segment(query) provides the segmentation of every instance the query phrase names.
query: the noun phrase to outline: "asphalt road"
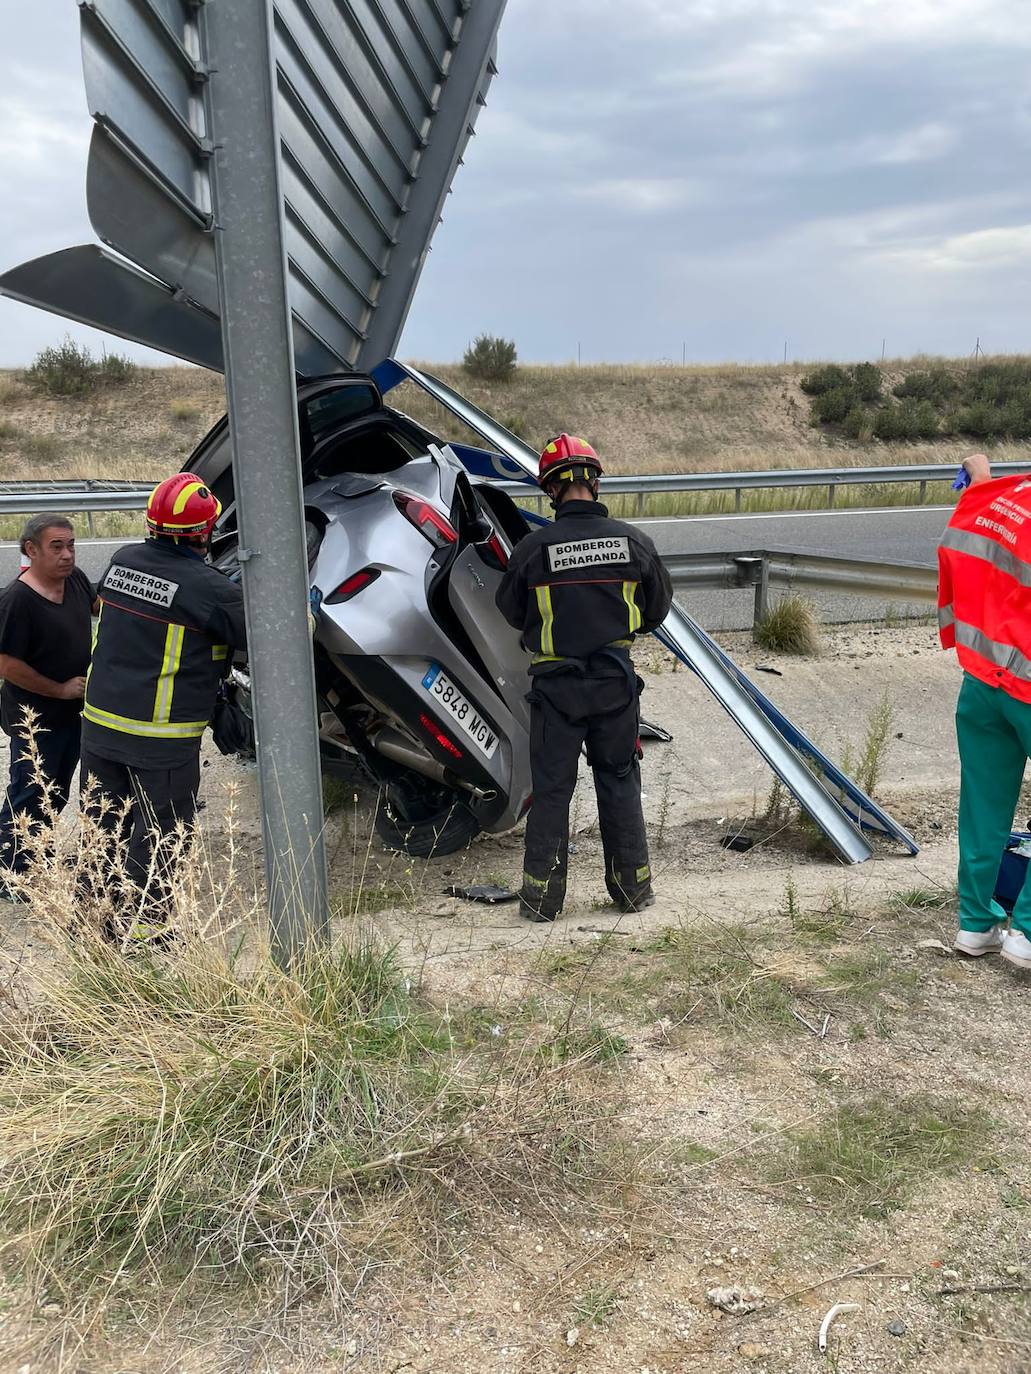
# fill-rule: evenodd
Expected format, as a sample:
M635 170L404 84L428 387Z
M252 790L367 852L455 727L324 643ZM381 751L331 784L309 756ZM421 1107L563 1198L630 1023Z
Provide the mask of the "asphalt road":
M787 548L894 562L913 562L934 565L937 544L952 507L901 508L820 512L778 512L731 516L656 519L640 521L662 553L733 552L767 548ZM751 625L753 594L747 591L689 593L681 598L699 621L709 629L742 629ZM877 611L876 602L820 593L816 598L823 618L836 621L868 618ZM114 550L130 540L90 540L78 540L78 563L94 581L102 574ZM0 544L0 586L17 575L20 554L15 544ZM926 614L929 607L922 606L919 613Z
M821 512L775 512L701 518L666 518L640 521L661 553L728 552L783 548L857 558L934 565L938 543L953 508L949 507L911 507ZM753 622L754 591L684 591L677 598L705 628L711 631L748 629ZM869 620L882 615L885 602L821 592L810 593L824 622L832 623ZM896 616L926 616L933 608L925 604L909 606L899 603L894 608Z
M777 512L732 516L651 519L638 522L652 537L660 553L731 552L768 548L787 548L850 557L869 558L892 562L935 563L937 545L953 508L948 506L817 512Z

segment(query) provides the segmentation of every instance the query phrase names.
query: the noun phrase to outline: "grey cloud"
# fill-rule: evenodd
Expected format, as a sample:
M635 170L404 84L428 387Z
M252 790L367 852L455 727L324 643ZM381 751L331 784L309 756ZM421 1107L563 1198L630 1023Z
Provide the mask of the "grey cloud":
M952 351L978 332L996 349L1022 345L1024 305L1015 291L1031 206L1020 180L1031 119L1025 77L1031 35L1020 0L640 0L511 0L500 36L500 73L445 212L402 344L402 353L425 358L452 358L482 328L513 336L528 358L591 357L628 358L679 357L683 342L694 358L779 358L787 334L792 352L841 356L869 353L886 333L892 350ZM0 60L0 87L9 99L38 101L41 66L53 94L36 148L18 158L0 138L0 177L19 191L0 205L0 260L6 263L89 236L82 205L86 134L73 8L62 6L60 23L37 12L17 21L12 52ZM22 357L27 342L60 334L62 324L0 302L0 358Z

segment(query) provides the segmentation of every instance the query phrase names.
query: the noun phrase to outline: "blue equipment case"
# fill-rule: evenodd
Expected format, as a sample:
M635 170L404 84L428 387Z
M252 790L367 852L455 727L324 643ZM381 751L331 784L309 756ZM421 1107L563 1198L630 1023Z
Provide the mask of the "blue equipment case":
M1031 841L1031 832L1013 832L1003 854L995 891L995 899L1010 914L1025 882L1029 860L1027 856L1011 852L1020 844Z

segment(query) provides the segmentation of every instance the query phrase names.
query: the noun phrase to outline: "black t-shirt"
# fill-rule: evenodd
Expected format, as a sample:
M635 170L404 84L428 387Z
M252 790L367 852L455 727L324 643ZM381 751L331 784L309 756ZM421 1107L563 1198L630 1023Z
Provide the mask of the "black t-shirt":
M94 589L84 573L76 567L66 581L62 604L57 604L40 595L19 578L0 591L0 654L21 660L38 673L59 683L86 673L90 661L92 605L95 599ZM72 723L82 710L82 699L63 700L41 696L5 681L0 692L0 724L7 735L22 727L22 706L28 705L39 714L41 727L54 727Z

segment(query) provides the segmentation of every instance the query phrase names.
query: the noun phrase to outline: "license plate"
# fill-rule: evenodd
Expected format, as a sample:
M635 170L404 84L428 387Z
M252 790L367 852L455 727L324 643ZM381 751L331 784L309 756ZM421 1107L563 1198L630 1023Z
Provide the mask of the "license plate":
M435 701L449 713L455 723L488 759L493 757L498 745L498 735L476 710L469 700L438 665L433 664L422 680L424 687Z

